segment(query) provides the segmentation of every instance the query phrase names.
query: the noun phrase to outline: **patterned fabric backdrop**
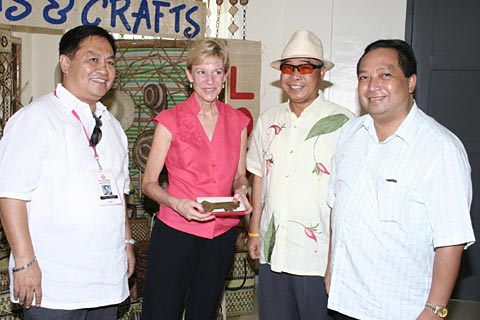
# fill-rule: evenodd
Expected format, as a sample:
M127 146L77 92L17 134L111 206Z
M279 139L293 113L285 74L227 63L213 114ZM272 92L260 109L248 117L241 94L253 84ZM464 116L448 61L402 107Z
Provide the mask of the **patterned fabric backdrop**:
M12 70L12 54L11 35L9 30L0 29L0 139L3 134L3 129L6 123L12 112L12 89L13 91L12 83L13 79Z

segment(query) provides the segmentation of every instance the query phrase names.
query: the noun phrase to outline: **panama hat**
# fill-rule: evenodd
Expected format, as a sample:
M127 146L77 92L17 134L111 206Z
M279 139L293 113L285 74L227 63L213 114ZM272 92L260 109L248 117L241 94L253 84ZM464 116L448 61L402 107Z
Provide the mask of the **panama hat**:
M135 101L128 92L112 89L100 100L108 109L113 116L119 121L124 131L130 128L133 123L135 115Z
M280 59L275 61L271 63L271 66L276 69L279 69L282 61L286 59L295 58L312 58L317 59L322 61L327 71L334 67L333 62L324 59L323 52L323 46L321 41L316 35L309 31L302 30L300 31L296 31L291 37L289 41L283 51Z

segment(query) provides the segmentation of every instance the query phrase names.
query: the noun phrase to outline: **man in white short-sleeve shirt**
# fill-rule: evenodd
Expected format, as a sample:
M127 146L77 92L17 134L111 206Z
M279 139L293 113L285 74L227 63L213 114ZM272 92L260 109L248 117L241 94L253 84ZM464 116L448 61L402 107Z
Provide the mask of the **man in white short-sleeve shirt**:
M258 118L247 156L247 169L254 174L253 191L253 210L249 226L249 238L247 246L251 257L260 261L258 296L259 300L260 318L267 320L313 319L320 320L330 320L327 310L327 299L323 278L326 268L329 244L330 210L326 202L329 174L337 140L342 127L354 115L347 109L327 100L320 89L325 73L333 67L333 63L324 58L321 40L310 31L301 30L294 33L285 48L280 59L272 63L272 67L281 71L280 81L284 92L289 97L288 102L269 108Z
M12 301L23 305L25 319L33 320L46 319L117 319L117 304L129 297L128 278L133 272L135 260L131 238L131 231L126 217L125 196L129 191L128 150L127 139L119 123L99 101L112 86L115 76L115 43L111 35L102 28L94 26L79 26L62 35L59 47L59 59L64 79L53 92L34 101L17 112L6 125L0 144L0 216L11 250L9 270ZM108 195L103 191L106 184L109 188Z
M413 98L416 82L416 63L412 48L403 40L380 40L368 45L357 66L359 100L368 113L346 125L339 139L329 187L328 203L332 208L332 231L331 254L325 280L329 296L328 307L337 312L334 319L423 319L441 319L449 312L446 308L456 280L463 250L475 241L470 218L470 206L472 199L470 167L464 147L456 136L418 108Z

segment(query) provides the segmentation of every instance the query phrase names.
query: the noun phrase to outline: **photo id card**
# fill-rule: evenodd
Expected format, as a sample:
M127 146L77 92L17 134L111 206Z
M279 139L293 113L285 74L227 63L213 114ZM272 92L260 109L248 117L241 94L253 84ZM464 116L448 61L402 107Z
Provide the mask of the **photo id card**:
M113 205L122 204L122 199L121 199L119 191L117 187L115 178L113 174L110 170L104 170L100 171L96 171L93 173L95 182L97 198L98 198L100 205Z

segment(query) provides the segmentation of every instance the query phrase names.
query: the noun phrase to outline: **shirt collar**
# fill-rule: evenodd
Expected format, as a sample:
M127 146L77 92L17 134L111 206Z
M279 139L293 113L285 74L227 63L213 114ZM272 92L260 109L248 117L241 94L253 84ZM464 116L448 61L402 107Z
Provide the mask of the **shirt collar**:
M309 115L307 114L312 113L314 114L316 118L319 118L323 113L325 108L322 107L323 103L325 102L325 98L323 93L320 89L318 92L318 96L308 107L304 109L300 116ZM288 101L286 104L286 109L288 113L293 113L290 108L289 103Z
M390 141L393 137L398 137L407 143L413 140L416 133L417 128L417 124L420 114L418 107L415 101L411 109L408 114L394 134L387 138L384 142ZM367 114L364 118L363 122L363 126L368 132L370 136L378 140L375 129L374 125L374 121L372 117Z
M71 93L60 83L56 86L55 94L64 105L67 106L69 112L75 109L80 110L85 113L91 112L90 107L87 103L83 102L76 97ZM107 109L105 105L104 106L99 100L96 104L96 110L95 114L100 117Z
M395 134L402 139L407 143L411 142L415 137L418 126L417 126L419 118L420 113L418 107L415 102L414 103L409 113L400 126L397 130Z

